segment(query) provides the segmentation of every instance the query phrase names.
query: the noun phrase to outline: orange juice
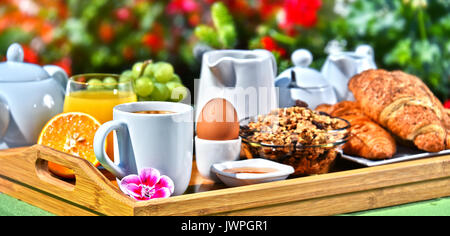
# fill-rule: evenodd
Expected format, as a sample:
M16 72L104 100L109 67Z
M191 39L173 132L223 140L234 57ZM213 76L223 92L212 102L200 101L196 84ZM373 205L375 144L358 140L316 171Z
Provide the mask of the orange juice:
M80 91L72 92L67 95L65 99L64 108L64 112L81 112L86 113L96 118L99 122L104 123L113 120L113 108L120 104L132 102L137 102L137 97L133 92L129 91L108 90L100 91L93 91L86 90ZM107 141L107 153L112 159L114 155L113 140L113 136L110 134Z

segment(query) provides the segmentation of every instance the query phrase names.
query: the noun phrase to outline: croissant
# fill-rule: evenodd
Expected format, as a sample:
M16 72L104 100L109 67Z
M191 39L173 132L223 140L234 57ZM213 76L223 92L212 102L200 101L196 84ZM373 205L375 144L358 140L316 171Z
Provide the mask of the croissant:
M422 150L430 152L438 152L448 148L448 128L446 125L448 118L442 104L433 94L425 84L418 78L400 71L389 72L384 70L369 70L355 76L350 80L348 85L359 104L363 112L370 118L387 129L395 135L404 140L413 142L416 147Z
M334 106L330 104L320 104L322 105L318 105L315 110L319 112L321 112L325 113L329 115L333 112Z
M316 110L330 114L331 116L338 117L345 119L351 123L350 132L351 136L348 142L342 147L345 154L360 156L365 158L374 160L391 158L396 152L396 146L395 139L385 130L365 115L359 107L357 103L348 101L344 101L333 105L321 105L316 108Z

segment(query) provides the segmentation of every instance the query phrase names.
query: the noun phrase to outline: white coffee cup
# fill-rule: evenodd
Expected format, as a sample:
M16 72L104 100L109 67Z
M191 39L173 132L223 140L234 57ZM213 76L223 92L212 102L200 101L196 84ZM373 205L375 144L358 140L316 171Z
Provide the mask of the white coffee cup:
M188 187L191 176L193 156L193 109L191 106L179 103L161 102L138 102L119 105L113 109L114 120L102 125L97 132L94 139L94 150L97 158L104 168L116 176L119 180L128 175L133 174L138 174L141 169L146 168L155 168L159 170L161 174L169 176L173 181L175 186L174 195L179 195L184 193ZM116 131L114 146L115 161L113 163L105 152L105 141L109 133L114 130ZM171 112L168 114L141 114L135 113L141 111L158 111Z

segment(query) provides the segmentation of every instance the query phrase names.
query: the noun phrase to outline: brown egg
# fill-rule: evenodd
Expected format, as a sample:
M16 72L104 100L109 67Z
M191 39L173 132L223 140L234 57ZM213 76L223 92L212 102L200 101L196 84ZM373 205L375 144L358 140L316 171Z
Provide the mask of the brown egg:
M197 134L198 138L208 140L233 140L239 138L239 123L237 114L236 110L232 104L225 99L221 98L215 98L208 102L203 108L199 116L197 124Z

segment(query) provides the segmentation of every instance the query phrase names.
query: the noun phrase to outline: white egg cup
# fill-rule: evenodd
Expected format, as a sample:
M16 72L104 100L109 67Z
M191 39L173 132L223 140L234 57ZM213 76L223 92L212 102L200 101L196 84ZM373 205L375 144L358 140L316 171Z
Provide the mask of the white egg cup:
M197 168L200 174L204 177L215 181L216 182L220 182L216 174L211 171L212 165L224 162L234 161L239 159L240 155L242 139L239 137L239 139L222 141L200 139L196 135L195 140L195 144L196 156L195 154Z

